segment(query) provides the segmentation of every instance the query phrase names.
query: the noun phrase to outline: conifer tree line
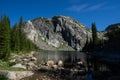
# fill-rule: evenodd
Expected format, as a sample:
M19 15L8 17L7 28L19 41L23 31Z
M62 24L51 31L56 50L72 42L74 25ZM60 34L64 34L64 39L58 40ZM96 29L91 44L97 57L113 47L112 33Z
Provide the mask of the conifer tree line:
M6 14L3 14L5 15L1 17L0 20L0 59L5 59L9 58L10 54L13 53L26 52L34 50L37 48L30 40L26 38L25 33L23 31L23 24L22 17L20 17L20 19L18 23L17 23L12 27L10 27L10 20Z
M83 49L83 51L91 51L100 50L103 46L104 44L104 40L103 39L99 39L98 36L97 31L98 33L97 28L95 23L92 23L91 26L92 33L92 37L89 41L88 39L88 35L87 38L86 43Z

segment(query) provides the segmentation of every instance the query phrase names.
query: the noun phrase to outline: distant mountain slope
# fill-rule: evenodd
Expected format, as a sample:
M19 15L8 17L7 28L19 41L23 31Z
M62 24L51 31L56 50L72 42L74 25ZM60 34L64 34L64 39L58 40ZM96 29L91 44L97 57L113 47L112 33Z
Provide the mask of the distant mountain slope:
M120 52L120 23L116 23L118 24L113 24L107 27L105 31L106 31L106 34L105 34L108 38L108 40L104 48L104 51L115 52Z
M116 23L118 24L113 24L108 26L105 30L107 31L112 30L120 29L120 23Z

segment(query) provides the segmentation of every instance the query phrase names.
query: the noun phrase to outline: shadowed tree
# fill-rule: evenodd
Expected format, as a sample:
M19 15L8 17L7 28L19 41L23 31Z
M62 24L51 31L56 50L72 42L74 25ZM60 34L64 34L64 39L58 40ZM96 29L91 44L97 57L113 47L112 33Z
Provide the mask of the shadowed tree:
M10 45L10 38L11 40L10 33L10 21L8 17L7 17L5 13L2 19L1 17L0 24L0 59L7 59L10 55L10 50L11 52Z
M94 23L92 23L92 33L93 45L94 48L99 44L97 32L96 24Z
M18 24L15 24L12 29L11 32L11 50L17 52L17 54L20 50L20 40L19 33L19 29L17 25Z

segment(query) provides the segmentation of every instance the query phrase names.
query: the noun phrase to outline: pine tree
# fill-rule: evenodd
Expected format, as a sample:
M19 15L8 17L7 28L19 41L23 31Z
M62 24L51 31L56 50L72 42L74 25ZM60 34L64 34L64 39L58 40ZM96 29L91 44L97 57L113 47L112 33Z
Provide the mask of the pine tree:
M98 40L97 30L96 25L95 23L92 23L92 33L93 43L93 47L96 47L97 46L99 41Z
M89 43L88 39L88 35L87 34L85 46L83 47L83 51L87 51L88 49Z
M11 51L10 46L10 22L9 18L5 15L4 15L0 22L0 34L1 32L0 37L0 59L4 58L7 59L10 55L10 49Z
M12 29L11 32L11 48L13 52L17 52L17 54L20 50L20 42L19 33L19 29L17 25L18 24L15 24Z
M22 17L21 15L19 22L18 26L19 24L19 31L20 43L20 49L21 51L25 51L26 49L26 37L23 31L23 22Z
M19 24L19 31L20 45L20 50L23 51L30 51L35 49L37 47L31 42L33 41L28 40L23 30L24 26L23 28L23 22L22 17L20 17Z
M27 38L25 35L24 31L23 30L23 26L22 17L20 17L20 19L19 23L14 25L12 29L10 29L10 22L9 18L5 15L1 17L0 20L0 59L8 59L8 58L10 55L11 50L12 52L19 53L20 51L24 52L29 51L31 51L35 49L39 49L32 43L33 42L28 39Z

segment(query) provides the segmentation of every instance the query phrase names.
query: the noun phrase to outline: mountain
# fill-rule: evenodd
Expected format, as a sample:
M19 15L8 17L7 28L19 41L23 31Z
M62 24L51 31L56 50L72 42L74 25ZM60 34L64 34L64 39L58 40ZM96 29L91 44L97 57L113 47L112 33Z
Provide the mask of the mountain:
M118 24L113 24L108 26L105 30L106 31L103 31L107 33L105 35L108 39L103 49L103 51L108 52L108 51L111 52L116 52L116 53L120 52L120 23L116 23Z
M85 45L87 38L89 39L93 36L91 36L91 32L86 26L71 18L67 16L55 16L50 19L41 17L31 20L32 21L28 20L29 21L25 22L24 27L24 31L27 37L28 38L34 43L41 49L46 50L67 50L71 51L76 50L82 50L82 49Z
M26 21L24 25L24 29L23 29L28 39L29 39L41 49L44 50L53 50L70 51L75 51L73 50L82 51L85 46L88 39L89 43L91 39L92 41L92 31L87 28L84 24L82 24L75 20L67 16L55 16L51 18L52 19L40 17L35 19ZM120 27L120 23L116 23L118 24L113 24L108 26L105 30L101 32L97 32L99 40L100 40L100 46L99 44L98 48L95 49L101 49L105 51L107 50L111 51L109 49L113 50L115 49L119 50L120 45L119 47L118 43L119 45L120 35L119 37L120 31L119 33ZM94 48L93 50L95 50Z
M112 24L108 26L105 30L106 31L111 31L115 30L120 29L120 23L116 23L118 24Z

